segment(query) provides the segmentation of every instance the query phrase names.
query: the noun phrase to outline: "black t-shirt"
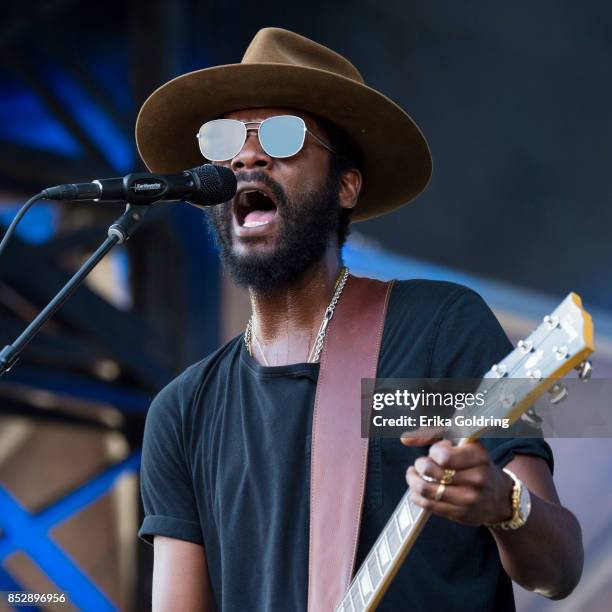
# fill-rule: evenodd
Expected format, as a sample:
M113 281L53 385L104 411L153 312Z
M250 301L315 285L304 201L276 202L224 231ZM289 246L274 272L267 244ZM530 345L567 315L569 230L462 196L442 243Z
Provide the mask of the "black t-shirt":
M307 610L310 448L311 421L319 365L306 363L266 368L250 357L240 336L184 372L158 394L147 415L142 458L141 489L146 517L138 534L149 543L156 534L204 544L216 604L222 611L294 611ZM415 280L395 283L390 299L378 367L379 378L478 378L513 348L483 299L472 291L451 283ZM494 541L487 529L468 527L432 515L379 606L379 610L444 611L514 610L511 582L502 569ZM405 448L396 438L371 439L357 567L367 554L406 489L405 470L419 456L427 453L427 448ZM483 439L495 462L504 466L516 453L540 456L552 467L552 452L541 438Z

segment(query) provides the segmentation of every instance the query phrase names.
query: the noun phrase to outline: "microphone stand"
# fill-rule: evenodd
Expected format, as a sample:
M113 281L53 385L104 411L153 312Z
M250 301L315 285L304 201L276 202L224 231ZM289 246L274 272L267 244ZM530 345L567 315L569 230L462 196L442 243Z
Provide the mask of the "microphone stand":
M0 351L0 376L9 371L27 345L39 331L42 326L63 304L83 281L91 271L116 244L121 244L128 240L138 227L149 206L127 204L125 212L108 228L108 237L72 277L49 303L28 326L24 331L13 343L6 346Z

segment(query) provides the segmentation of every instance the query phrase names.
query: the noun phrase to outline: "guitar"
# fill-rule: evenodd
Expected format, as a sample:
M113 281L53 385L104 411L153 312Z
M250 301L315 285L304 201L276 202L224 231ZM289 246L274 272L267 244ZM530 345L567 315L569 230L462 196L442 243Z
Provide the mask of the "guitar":
M567 392L557 381L575 368L584 381L590 376L591 367L587 358L594 350L592 317L583 309L580 297L571 292L565 299L526 339L519 341L517 348L485 374L478 390L486 394L485 406L474 409L474 414L509 419L511 424L520 418L530 421L527 411L536 399L546 391L551 391L551 402L556 403L564 398ZM344 597L336 607L334 612L369 612L375 609L419 535L431 514L413 503L407 490L371 550L354 576ZM458 440L460 445L471 442L487 431L483 427ZM513 380L511 393L504 392L504 381Z

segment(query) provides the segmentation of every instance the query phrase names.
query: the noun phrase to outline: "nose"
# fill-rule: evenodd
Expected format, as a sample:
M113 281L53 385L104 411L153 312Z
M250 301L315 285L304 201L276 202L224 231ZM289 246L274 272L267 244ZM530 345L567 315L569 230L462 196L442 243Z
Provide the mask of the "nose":
M269 166L272 160L262 148L259 142L258 135L258 131L254 129L249 129L246 141L242 149L232 160L230 166L233 171L265 167Z

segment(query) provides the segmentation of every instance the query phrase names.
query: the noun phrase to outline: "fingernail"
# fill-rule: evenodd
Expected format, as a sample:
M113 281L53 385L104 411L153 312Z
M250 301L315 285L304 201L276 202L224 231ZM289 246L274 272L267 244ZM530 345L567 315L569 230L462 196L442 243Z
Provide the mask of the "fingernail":
M445 462L449 459L449 453L442 448L438 447L433 447L431 454L432 458L440 465Z

